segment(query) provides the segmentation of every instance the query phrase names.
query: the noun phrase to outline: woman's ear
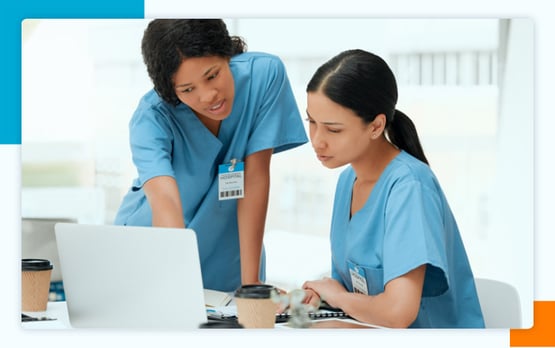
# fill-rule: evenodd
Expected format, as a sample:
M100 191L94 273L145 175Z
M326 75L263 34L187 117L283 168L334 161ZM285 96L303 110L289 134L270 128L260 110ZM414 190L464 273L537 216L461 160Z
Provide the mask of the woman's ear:
M380 114L375 117L375 118L370 124L371 137L372 139L376 139L383 134L385 128L386 122L386 118L385 114Z

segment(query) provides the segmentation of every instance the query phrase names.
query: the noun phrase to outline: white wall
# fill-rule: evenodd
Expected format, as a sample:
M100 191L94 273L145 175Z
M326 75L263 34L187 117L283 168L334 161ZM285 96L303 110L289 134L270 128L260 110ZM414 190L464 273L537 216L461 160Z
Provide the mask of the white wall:
M508 28L507 46L505 62L505 71L501 78L501 84L499 122L496 151L496 179L493 184L493 192L491 204L491 227L481 246L482 252L489 260L479 267L480 275L507 281L515 286L521 295L523 311L523 327L533 327L533 319L529 309L533 307L533 292L534 274L533 270L534 224L534 158L533 151L534 129L534 39L534 31L533 22L529 19L511 19Z

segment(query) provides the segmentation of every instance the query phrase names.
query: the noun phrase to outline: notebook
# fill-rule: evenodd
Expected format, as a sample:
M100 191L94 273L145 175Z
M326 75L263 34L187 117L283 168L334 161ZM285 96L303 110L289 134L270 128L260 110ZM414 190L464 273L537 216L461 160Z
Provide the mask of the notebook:
M195 232L190 229L182 229L65 223L59 223L54 226L70 324L77 328L179 329L194 329L207 320L197 242Z
M324 302L320 306L317 311L307 313L308 317L312 320L327 319L333 318L338 319L351 319L351 317L340 309L329 306L328 304ZM224 307L206 309L209 320L237 321L237 309L235 305L231 305ZM282 313L276 313L276 323L282 323L287 322L292 318L288 310Z

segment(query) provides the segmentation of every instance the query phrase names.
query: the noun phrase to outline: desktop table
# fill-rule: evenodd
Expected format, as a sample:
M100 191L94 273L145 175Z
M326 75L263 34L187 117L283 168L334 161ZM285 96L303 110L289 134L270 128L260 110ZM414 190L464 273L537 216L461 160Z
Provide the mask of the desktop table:
M57 329L72 329L69 319L66 301L57 301L55 302L48 302L46 311L42 312L22 312L25 314L35 318L52 319L52 320L29 321L21 323L23 329L42 329L46 330ZM377 326L358 322L352 319L339 318L325 318L323 319L314 320L311 328L328 329L341 329L364 328L380 328ZM280 323L275 326L276 329L292 329L285 323Z
M47 318L55 320L28 321L21 323L23 329L71 329L70 321L69 320L67 306L65 301L58 301L54 302L48 302L47 306L47 310L43 312L21 312L35 318Z

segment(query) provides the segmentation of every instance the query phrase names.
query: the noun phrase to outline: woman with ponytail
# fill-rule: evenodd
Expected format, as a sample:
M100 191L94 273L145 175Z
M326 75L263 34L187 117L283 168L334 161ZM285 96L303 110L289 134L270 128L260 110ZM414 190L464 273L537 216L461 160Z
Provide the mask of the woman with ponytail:
M311 142L318 158L326 168L335 168L347 165L339 177L336 189L330 236L332 259L330 278L306 282L303 286L306 293L305 302L316 306L322 299L360 321L387 327L438 328L484 328L484 323L472 272L457 224L438 181L429 166L413 123L408 116L396 109L398 94L394 75L383 59L364 50L349 50L339 54L320 67L309 82L307 89L307 112Z

